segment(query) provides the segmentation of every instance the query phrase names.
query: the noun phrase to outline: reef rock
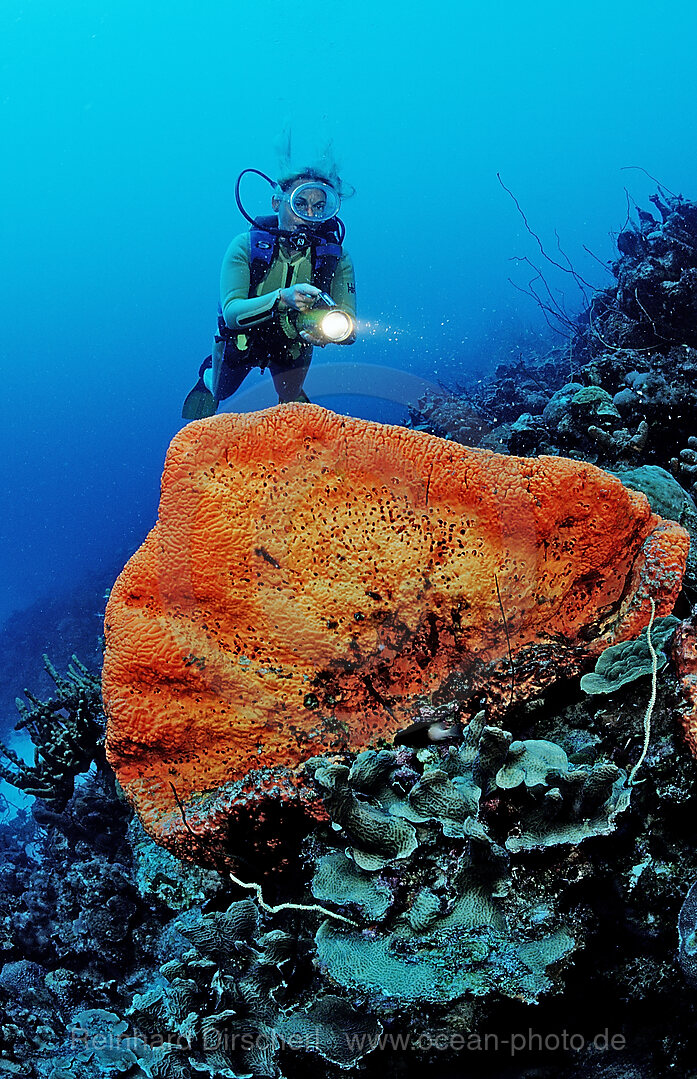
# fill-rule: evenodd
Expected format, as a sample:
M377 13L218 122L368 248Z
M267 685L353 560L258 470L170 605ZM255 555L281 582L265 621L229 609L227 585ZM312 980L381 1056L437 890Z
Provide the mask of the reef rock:
M661 467L653 465L645 465L633 469L613 472L629 489L642 491L648 498L652 510L661 516L678 522L686 529L690 536L690 551L688 557L685 576L688 583L697 585L697 507L694 501L671 474Z
M681 623L675 635L672 650L672 656L677 669L682 697L678 710L687 741L693 753L697 758L697 615Z
M561 458L514 458L465 447L423 432L345 417L313 405L290 404L249 415L223 415L190 424L175 437L166 458L158 522L117 580L107 608L103 692L108 715L107 756L149 834L178 855L211 864L245 842L238 820L275 797L318 803L297 768L314 754L362 750L407 728L420 704L455 701L465 723L486 696L489 716L586 667L610 644L633 637L647 624L653 597L657 616L670 614L681 585L688 548L686 531L652 513L646 498L594 466Z
M693 986L697 986L697 880L692 885L685 899L679 915L679 960L685 977Z

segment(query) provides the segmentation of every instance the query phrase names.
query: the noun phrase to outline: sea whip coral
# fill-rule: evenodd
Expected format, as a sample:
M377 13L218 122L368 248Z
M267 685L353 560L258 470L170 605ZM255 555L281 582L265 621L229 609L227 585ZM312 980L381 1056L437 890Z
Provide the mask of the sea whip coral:
M533 696L560 676L575 673L612 643L635 636L648 621L653 597L658 617L671 611L681 583L689 541L682 527L653 515L645 498L594 466L561 458L516 459L458 445L422 432L341 416L317 406L289 404L248 415L226 414L190 424L175 437L166 457L158 522L117 580L107 608L103 691L108 715L107 754L149 834L181 856L205 861L226 848L233 823L253 802L263 811L269 797L312 798L294 769L315 754L364 748L409 726L419 703L459 700L465 719L484 695L493 714L510 700ZM508 637L516 668L511 677Z

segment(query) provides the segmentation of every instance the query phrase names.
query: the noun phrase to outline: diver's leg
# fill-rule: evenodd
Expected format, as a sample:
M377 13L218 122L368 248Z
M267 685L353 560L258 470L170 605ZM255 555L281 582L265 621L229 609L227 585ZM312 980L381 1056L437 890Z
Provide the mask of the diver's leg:
M220 366L217 373L217 381L213 383L216 403L216 407L219 402L224 400L233 395L253 368L248 364L230 364L224 361Z
M185 400L182 412L183 418L189 420L204 418L215 414L220 402L231 396L239 387L253 367L244 363L230 363L227 358L224 342L216 340L211 355L204 360L199 371L199 379L196 385L190 392Z
M312 350L311 347L303 350L301 356L289 363L270 362L269 368L280 403L296 402L309 403L309 399L303 389L303 385L310 365Z

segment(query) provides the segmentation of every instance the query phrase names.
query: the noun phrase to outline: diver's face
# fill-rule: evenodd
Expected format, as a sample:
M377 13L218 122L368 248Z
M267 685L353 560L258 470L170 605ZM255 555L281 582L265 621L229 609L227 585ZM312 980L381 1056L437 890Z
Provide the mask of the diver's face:
M272 200L272 206L279 218L279 227L284 230L295 231L300 228L307 228L315 218L320 222L325 220L326 204L327 200L326 193L320 188L306 188L297 201L297 207L305 215L304 219L298 216L291 207L290 200L294 188L284 194L284 198L275 195Z
M294 201L295 208L303 215L305 219L314 219L325 220L327 205L327 197L325 192L320 188L306 188Z

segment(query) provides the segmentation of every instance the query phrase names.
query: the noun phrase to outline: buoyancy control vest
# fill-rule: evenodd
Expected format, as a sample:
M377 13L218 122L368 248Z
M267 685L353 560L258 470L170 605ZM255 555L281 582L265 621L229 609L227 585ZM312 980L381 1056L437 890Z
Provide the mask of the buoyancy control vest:
M341 243L343 236L338 222L333 219L307 233L310 250L312 270L311 283L322 291L329 292L336 267L343 253ZM277 256L282 233L278 230L278 219L274 216L263 216L256 218L250 229L250 280L248 297L255 296L259 287ZM242 335L226 326L219 303L218 310L218 340L236 343L237 360L254 363L253 353L255 337L263 336L265 327L251 328ZM241 335L247 339L247 346L241 349L237 340ZM226 360L231 361L230 349L226 347Z

